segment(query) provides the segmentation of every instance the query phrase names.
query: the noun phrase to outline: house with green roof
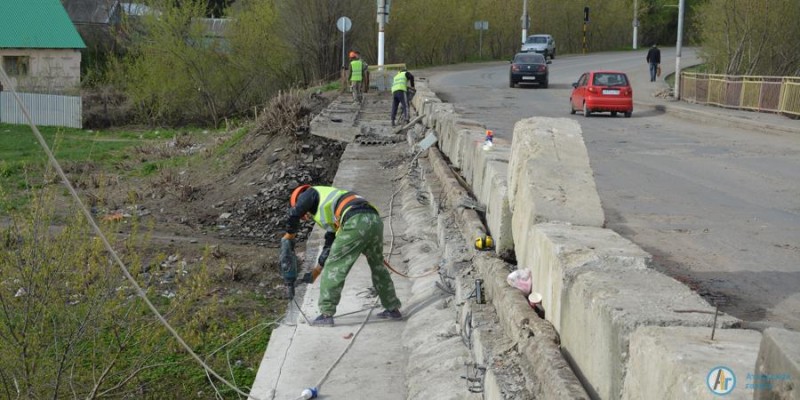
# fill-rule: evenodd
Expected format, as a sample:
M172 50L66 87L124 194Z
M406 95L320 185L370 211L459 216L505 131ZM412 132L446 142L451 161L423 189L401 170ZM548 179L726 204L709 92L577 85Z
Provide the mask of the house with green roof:
M59 0L2 0L0 7L0 64L10 78L11 84L16 90L26 92L58 93L79 87L80 81L81 50L86 47L82 39Z

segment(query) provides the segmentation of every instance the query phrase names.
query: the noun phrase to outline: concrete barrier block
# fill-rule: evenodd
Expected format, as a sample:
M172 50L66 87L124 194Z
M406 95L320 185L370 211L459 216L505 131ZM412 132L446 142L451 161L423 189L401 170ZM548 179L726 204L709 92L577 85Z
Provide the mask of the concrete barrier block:
M485 217L487 225L495 245L495 253L503 257L510 257L514 251L514 243L511 226L512 216L508 201L507 178L507 163L503 161L493 161L488 163L484 171L485 175L483 182L481 185L482 188L480 197L484 198L483 203L486 204L486 210Z
M751 379L745 379L745 384L751 384L754 392L753 399L760 400L775 399L800 400L800 333L778 328L768 328L764 331L755 367L755 373Z
M714 340L710 340L711 329L694 327L667 327L649 326L637 329L630 335L630 358L621 398L625 400L654 399L672 399L676 400L714 398L715 394L724 395L726 399L751 399L754 392L746 387L747 377L752 371L762 334L752 330L728 329L716 329ZM717 376L717 367L726 367L733 373L733 377L725 372ZM708 378L712 380L713 392L709 385ZM715 381L718 376L721 379L717 387Z
M576 274L584 270L617 269L626 271L647 269L651 265L652 256L633 243L611 230L607 229L555 223L545 223L530 227L524 241L525 246L518 247L516 252L519 268L529 268L531 272L533 290L543 295L542 305L546 311L546 318L552 322L558 332L562 332L561 325L563 301L567 283Z
M480 197L483 192L483 182L487 166L492 161L499 160L504 162L504 175L507 176L508 164L510 157L510 142L503 139L496 139L494 146L485 146L485 135L480 141L474 142L472 146L465 152L462 173L465 179L471 186L475 195L482 203L486 203L486 198Z
M441 120L455 113L453 105L449 103L430 103L430 114L428 118L426 118L428 121L427 126L433 129L438 133L440 133L438 126Z
M439 138L439 142L438 146L442 152L448 153L454 139L452 130L445 128L449 125L453 125L448 122L457 117L456 112L448 112L446 113L439 113L435 116L432 127L437 133L437 137Z
M624 377L628 369L629 339L634 330L643 326L674 326L707 327L709 334L714 320L714 309L704 300L681 283L654 270L640 270L628 268L606 268L602 269L585 269L566 280L562 293L561 330L562 350L580 379L593 397L604 399L616 399L621 397ZM716 322L721 327L731 327L739 322L728 315L721 315Z
M451 147L450 145L448 156L452 165L461 170L461 175L466 178L466 174L464 174L465 164L473 163L475 160L469 159L469 154L472 154L472 150L474 147L483 143L484 138L484 134L480 131L473 129L460 129L456 131Z
M602 227L604 222L604 215L596 188L586 149L583 140L580 125L573 120L562 118L535 117L521 120L515 124L509 167L509 182L510 204L515 220L515 235L518 224L523 230L533 224L552 221L565 222L580 225Z
M478 168L482 168L486 164L478 159L481 155L481 151L483 140L478 140L477 137L470 145L463 148L461 157L463 161L460 170L461 175L468 184L470 185L472 193L478 198L478 193L480 190L477 186L474 178L475 172Z
M460 145L462 147L464 131L471 133L477 131L483 137L484 128L479 122L462 118L459 114L453 113L442 119L437 126L438 129L444 137L444 142L439 148L451 159L458 160L450 162L457 167L461 169L460 161L463 157Z

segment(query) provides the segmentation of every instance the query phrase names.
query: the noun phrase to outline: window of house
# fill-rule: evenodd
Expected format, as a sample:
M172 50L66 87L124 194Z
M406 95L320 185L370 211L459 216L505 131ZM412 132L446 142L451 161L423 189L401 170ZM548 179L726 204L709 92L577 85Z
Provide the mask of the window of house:
M26 56L3 56L2 59L4 69L9 76L27 76L29 72L30 57Z

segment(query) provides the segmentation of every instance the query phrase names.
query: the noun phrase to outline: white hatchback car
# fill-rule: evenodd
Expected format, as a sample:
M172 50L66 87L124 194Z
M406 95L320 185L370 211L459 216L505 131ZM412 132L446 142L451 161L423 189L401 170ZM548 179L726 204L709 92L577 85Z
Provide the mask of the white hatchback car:
M543 55L547 58L554 59L556 54L556 43L552 36L548 34L535 34L527 37L521 48L520 52L535 52Z

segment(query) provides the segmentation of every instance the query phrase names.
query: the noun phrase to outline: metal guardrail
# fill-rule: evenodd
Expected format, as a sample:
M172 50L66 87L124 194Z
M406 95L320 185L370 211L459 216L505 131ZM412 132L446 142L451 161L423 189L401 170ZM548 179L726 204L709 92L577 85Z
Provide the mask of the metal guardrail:
M782 114L796 118L800 117L800 77L746 76L738 76L683 72L681 76L681 98L686 101L701 104L707 104L721 107Z

